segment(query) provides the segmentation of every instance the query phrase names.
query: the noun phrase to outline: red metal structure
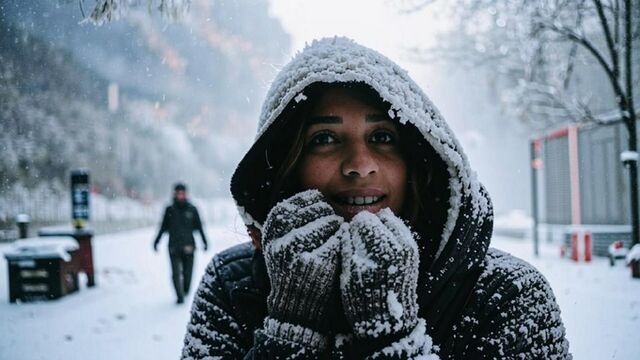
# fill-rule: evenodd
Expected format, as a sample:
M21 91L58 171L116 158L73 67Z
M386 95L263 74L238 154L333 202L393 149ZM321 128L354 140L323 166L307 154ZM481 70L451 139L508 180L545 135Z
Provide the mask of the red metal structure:
M561 244L565 250L564 254L576 261L590 261L593 256L608 256L608 246L615 241L621 241L628 248L631 243L630 211L628 202L629 184L623 164L620 160L620 155L626 148L626 133L622 123L612 123L605 125L570 125L557 129L531 141L532 197L532 211L534 223L534 244L538 243L538 237Z

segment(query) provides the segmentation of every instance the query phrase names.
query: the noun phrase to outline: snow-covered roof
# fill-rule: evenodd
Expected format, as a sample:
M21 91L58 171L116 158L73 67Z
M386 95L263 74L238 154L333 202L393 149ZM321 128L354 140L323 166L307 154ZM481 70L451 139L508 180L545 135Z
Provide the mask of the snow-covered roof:
M67 262L72 259L68 251L73 251L79 248L77 241L70 237L64 236L50 236L52 237L28 238L15 241L9 249L4 252L4 256L9 260L20 260L46 258L60 258Z

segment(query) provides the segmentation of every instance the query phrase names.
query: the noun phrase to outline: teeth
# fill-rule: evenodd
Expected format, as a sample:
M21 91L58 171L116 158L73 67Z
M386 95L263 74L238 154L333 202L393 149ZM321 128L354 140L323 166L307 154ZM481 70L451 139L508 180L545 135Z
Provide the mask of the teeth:
M359 196L355 197L347 197L346 202L351 205L368 205L377 202L380 198L376 196L367 196L365 197Z

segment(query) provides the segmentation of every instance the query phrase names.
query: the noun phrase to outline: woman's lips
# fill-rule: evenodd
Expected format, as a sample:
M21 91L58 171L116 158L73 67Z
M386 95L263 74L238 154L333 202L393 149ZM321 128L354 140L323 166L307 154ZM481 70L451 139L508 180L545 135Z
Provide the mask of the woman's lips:
M335 195L330 197L330 203L338 215L340 215L348 219L363 211L367 211L372 213L376 213L387 206L387 195L382 191L375 189L361 189L359 190L349 190L336 193Z
M352 218L357 214L363 211L367 211L375 214L385 207L379 203L374 204L370 205L346 205L338 203L338 204L333 203L332 206L338 215L343 217L348 220Z

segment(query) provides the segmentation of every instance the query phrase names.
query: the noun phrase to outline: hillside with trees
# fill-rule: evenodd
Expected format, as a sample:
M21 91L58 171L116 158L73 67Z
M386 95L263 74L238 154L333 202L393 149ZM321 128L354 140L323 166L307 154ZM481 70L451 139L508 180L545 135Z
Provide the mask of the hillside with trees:
M141 9L135 10L125 19L101 26L79 24L82 18L74 1L22 1L2 0L0 4L0 145L1 198L0 219L10 217L16 209L15 203L29 194L40 193L53 197L66 195L69 170L81 167L91 170L94 191L110 198L126 196L145 200L164 199L172 183L177 180L187 181L200 196L212 196L226 193L230 174L241 152L248 144L257 122L258 105L274 70L288 52L289 38L277 21L270 17L266 1L249 4L211 5L207 2L194 2L188 17L177 23L170 23ZM117 89L117 106L109 108L108 90Z

